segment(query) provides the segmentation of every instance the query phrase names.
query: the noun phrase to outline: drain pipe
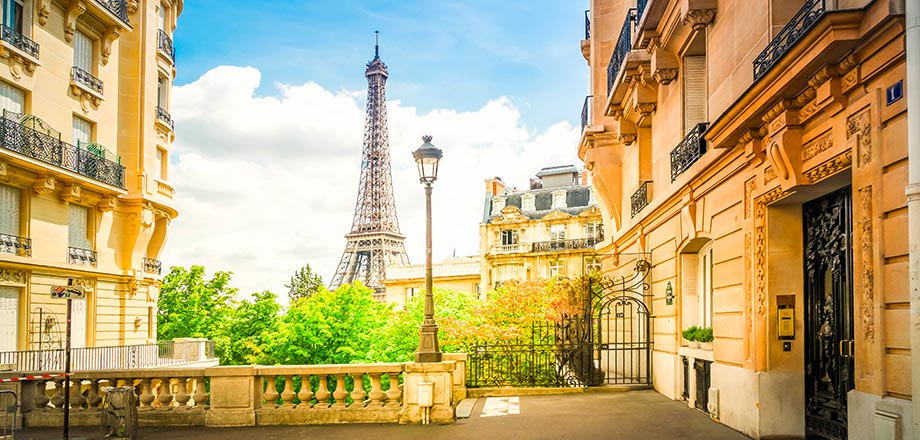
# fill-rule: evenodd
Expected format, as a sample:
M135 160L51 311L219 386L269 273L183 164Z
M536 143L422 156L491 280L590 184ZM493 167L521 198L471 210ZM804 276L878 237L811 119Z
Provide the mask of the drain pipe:
M911 362L912 396L912 409L913 439L920 440L920 0L905 0L906 24L906 84L907 98L909 183L906 188L909 222L909 271Z

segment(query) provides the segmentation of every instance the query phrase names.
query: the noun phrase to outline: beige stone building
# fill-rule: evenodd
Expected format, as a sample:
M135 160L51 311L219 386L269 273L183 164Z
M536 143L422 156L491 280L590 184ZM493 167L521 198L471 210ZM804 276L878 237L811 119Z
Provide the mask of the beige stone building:
M448 258L432 265L433 284L435 289L445 289L468 293L479 297L480 289L481 258L477 257L460 257ZM407 302L417 295L423 295L425 291L425 264L415 264L413 265L395 265L387 268L387 279L383 281L385 288L385 302L396 304L397 309L404 309Z
M756 438L911 438L911 386L908 278L908 226L905 190L908 180L904 1L831 0L592 0L586 20L591 26L580 46L590 68L590 94L583 113L584 131L577 150L591 174L606 227L605 239L597 251L606 254L649 253L652 265L648 304L653 318L652 383L659 392L674 399L684 399L729 426ZM692 325L713 328L712 350L689 348L679 332ZM603 269L613 272L626 269L630 259L608 258Z
M173 188L169 182L169 155L174 133L169 111L170 89L176 71L171 37L182 9L182 0L4 0L0 68L0 329L0 351L61 347L65 321L65 301L50 298L50 286L72 283L85 287L86 299L73 301L73 343L74 347L119 345L151 342L156 339L156 305L161 269L160 256L171 220L176 217Z
M583 174L572 165L543 168L532 181L528 190L509 189L498 177L486 180L486 198L483 221L480 225L480 252L483 257L482 284L488 291L510 280L546 279L558 276L578 276L586 272L600 268L600 260L595 254L594 245L603 239L603 228L600 211L595 201L593 188L584 180Z

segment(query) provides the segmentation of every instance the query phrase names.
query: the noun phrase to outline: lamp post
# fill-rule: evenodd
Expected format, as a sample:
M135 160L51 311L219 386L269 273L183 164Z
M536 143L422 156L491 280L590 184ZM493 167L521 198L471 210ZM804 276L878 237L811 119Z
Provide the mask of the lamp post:
M437 179L438 163L442 156L442 151L431 144L432 136L428 135L422 137L424 144L412 153L418 167L420 182L424 185L426 198L426 285L424 317L420 330L420 336L419 347L415 358L417 363L441 362L442 357L438 342L438 326L434 318L432 267L432 225L431 202L432 184Z

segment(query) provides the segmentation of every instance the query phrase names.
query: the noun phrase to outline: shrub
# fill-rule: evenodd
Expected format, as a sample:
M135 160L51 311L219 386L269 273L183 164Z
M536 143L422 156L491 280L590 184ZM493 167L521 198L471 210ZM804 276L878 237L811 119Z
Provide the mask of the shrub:
M697 331L696 336L696 340L703 343L711 343L714 339L713 331L712 328L702 328Z
M697 340L697 335L700 330L697 326L693 325L686 329L681 332L683 338L689 341L693 341Z

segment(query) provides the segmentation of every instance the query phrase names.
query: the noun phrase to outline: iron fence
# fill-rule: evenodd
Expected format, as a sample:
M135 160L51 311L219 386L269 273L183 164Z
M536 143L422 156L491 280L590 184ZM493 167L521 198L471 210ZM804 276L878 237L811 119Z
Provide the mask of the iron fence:
M593 95L589 95L585 97L585 98L581 114L581 130L584 131L585 127L589 124L590 120L590 114L591 106Z
M585 40L590 40L590 32L591 28L590 15L590 10L585 10L585 20L584 24L585 32Z
M72 247L68 247L68 263L73 264L79 264L96 266L96 259L97 253L93 250Z
M651 181L646 181L641 183L638 189L631 195L631 217L635 217L641 210L647 206L649 202L648 187Z
M71 353L71 371L117 370L160 367L214 360L214 341L201 341L161 341L154 344L145 344L107 347L94 347L72 348ZM44 372L63 371L65 354L63 349L0 352L0 364L11 364L14 372Z
M171 116L163 107L157 106L156 109L156 113L157 119L169 126L174 131L174 122Z
M595 245L603 240L603 236L595 236L597 237L592 237L577 239L553 240L533 243L532 248L532 252L538 252L568 250L592 249Z
M100 94L103 94L103 82L88 72L76 66L72 66L71 79L76 82Z
M34 41L6 25L0 25L0 38L13 46L37 59L39 58L39 52L40 46Z
M671 182L675 181L678 176L685 171L705 153L706 149L706 141L703 135L709 123L700 123L695 125L679 144L670 152L671 172Z
M154 273L158 275L162 273L162 264L160 260L149 258L143 258L144 271L148 273Z
M130 24L128 16L127 0L95 0L115 15L126 24Z
M7 234L0 233L0 252L20 256L31 257L32 253L32 248L31 239Z
M826 0L808 0L802 7L772 40L753 62L754 82L764 75L793 47L798 43L827 12Z
M629 9L626 17L623 23L619 37L612 53L610 61L607 69L608 91L608 96L612 91L617 77L628 54L632 47L632 31L636 21L636 9Z
M174 62L175 58L175 48L173 45L173 41L169 35L163 30L159 28L158 33L158 49L162 50L170 55L170 57Z

